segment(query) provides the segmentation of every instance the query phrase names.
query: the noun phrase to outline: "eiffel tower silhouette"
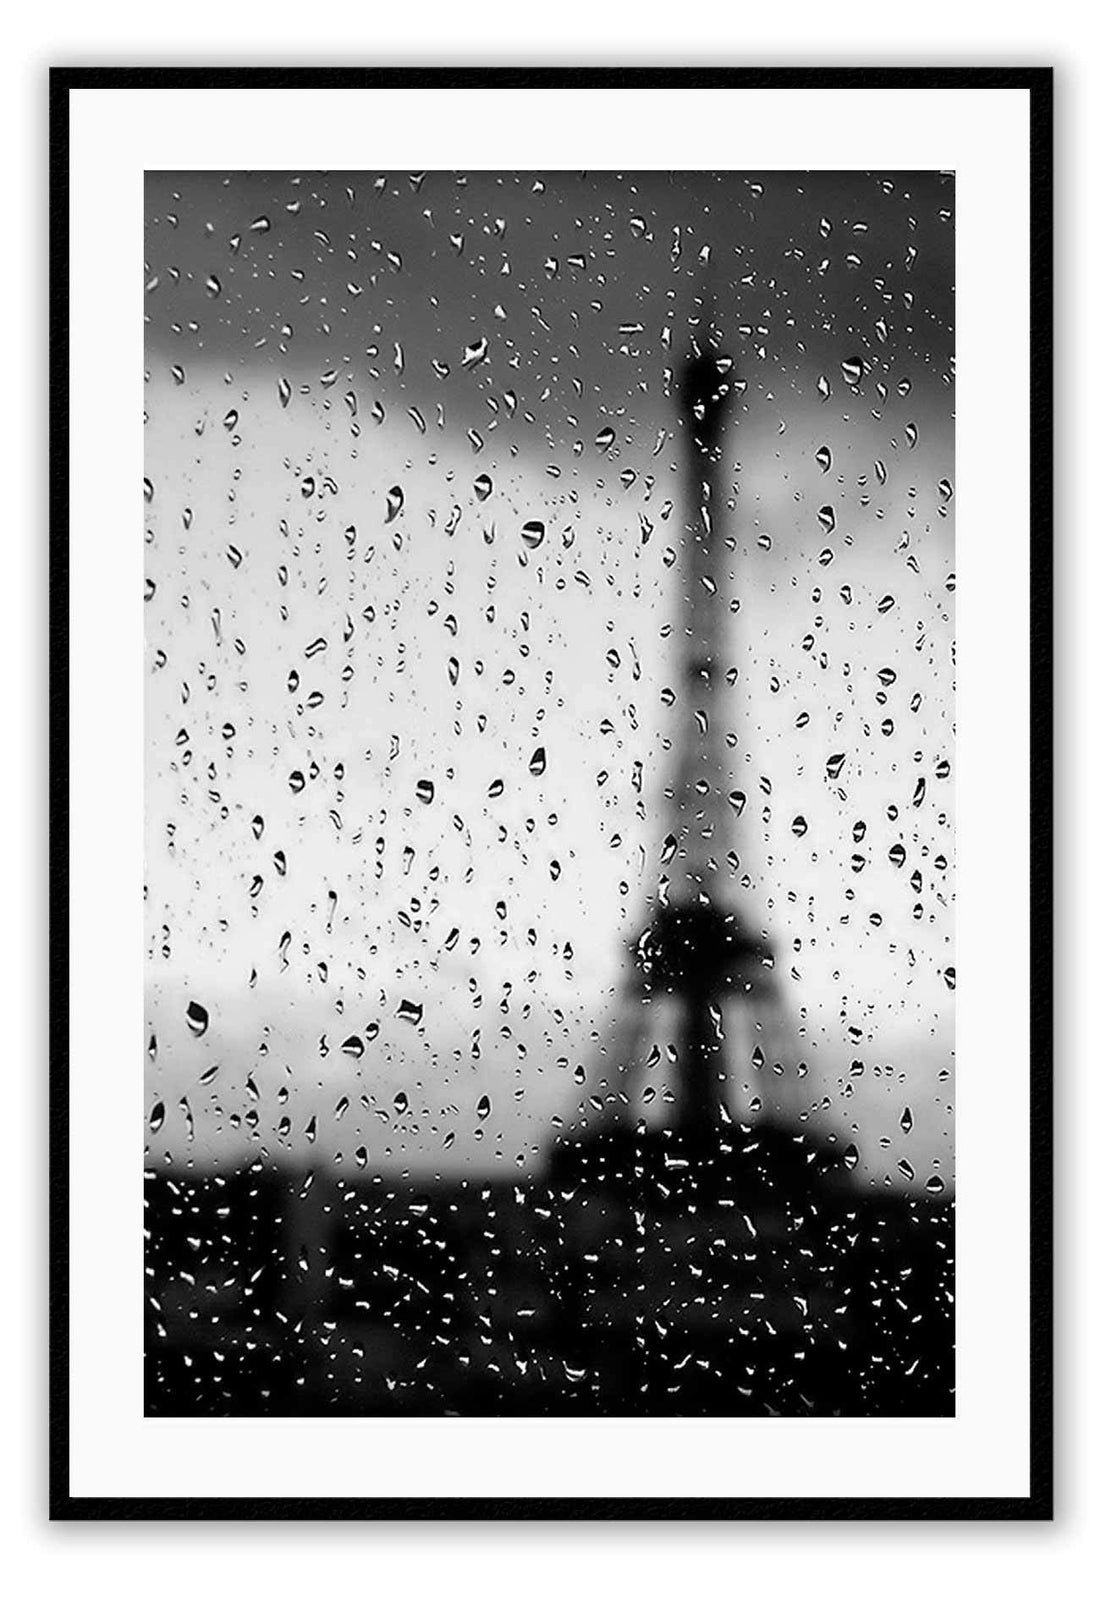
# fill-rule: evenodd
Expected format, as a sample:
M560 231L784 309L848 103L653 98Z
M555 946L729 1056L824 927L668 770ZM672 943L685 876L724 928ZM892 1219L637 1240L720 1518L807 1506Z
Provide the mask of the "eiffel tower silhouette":
M724 1015L774 999L774 955L765 935L750 926L719 885L718 854L729 851L733 818L724 752L726 745L723 705L737 674L723 659L724 627L728 604L715 548L714 489L722 470L722 445L734 399L733 359L723 357L712 325L701 339L697 336L680 370L679 392L688 468L684 550L683 643L677 703L681 712L673 785L667 791L672 809L661 858L668 868L656 892L654 917L633 944L635 994L643 1007L663 996L673 998L680 1007L679 1054L680 1085L673 1126L678 1137L692 1148L710 1147L724 1115L723 1086L727 1079Z

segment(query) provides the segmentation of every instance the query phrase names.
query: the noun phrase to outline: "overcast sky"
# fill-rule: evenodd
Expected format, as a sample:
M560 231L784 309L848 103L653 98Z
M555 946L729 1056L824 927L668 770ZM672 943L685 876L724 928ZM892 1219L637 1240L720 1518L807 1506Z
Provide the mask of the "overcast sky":
M942 175L151 175L147 195L147 808L149 1105L166 1104L150 1154L220 1162L263 1146L299 1160L417 1171L524 1166L612 1071L625 1035L624 943L647 923L669 822L670 743L685 712L674 672L681 643L685 456L670 378L704 309L736 364L739 397L715 501L730 661L740 672L721 730L729 788L746 796L717 855L732 900L768 929L778 950L785 1014L773 1031L810 1070L765 1081L766 1101L858 1139L866 1178L952 1171L953 185ZM209 1014L201 1036L186 1016L192 1000Z

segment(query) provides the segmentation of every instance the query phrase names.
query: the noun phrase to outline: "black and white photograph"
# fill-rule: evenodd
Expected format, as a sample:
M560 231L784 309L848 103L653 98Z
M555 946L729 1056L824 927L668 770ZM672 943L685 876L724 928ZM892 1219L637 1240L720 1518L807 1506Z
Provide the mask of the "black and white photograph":
M384 173L150 172L145 201L146 1412L155 1415L951 1415L954 1410L954 183L950 172Z
M50 1093L51 1513L60 1518L470 1519L1043 1518L1051 1512L1050 83L1042 71L123 69L55 74L52 105L52 679L53 1003Z

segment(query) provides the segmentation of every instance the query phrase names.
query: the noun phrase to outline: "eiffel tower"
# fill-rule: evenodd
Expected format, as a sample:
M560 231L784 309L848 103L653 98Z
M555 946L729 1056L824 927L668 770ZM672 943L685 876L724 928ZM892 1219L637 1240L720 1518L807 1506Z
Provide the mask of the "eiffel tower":
M766 938L747 923L719 885L719 857L729 852L734 815L728 790L724 703L736 675L723 658L724 623L728 608L722 574L729 562L716 552L715 488L722 469L722 444L734 398L733 360L721 356L713 328L693 344L680 372L679 391L688 467L684 554L684 583L678 731L675 738L676 764L670 797L671 815L661 857L669 869L658 887L655 916L633 945L635 993L644 1008L662 996L674 999L680 1008L679 1053L680 1086L673 1125L677 1137L691 1149L712 1149L724 1114L723 1085L727 1078L724 1014L766 1002L774 996L774 956Z

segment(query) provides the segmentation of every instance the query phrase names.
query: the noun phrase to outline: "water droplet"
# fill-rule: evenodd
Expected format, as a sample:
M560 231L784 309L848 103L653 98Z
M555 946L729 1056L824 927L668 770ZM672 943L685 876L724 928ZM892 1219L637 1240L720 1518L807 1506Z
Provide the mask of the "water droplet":
M547 762L545 747L539 746L532 755L529 764L529 769L532 775L540 776L545 773Z
M187 1005L186 1018L187 1024L192 1033L197 1037L203 1036L209 1027L209 1014L206 1008L198 1002L192 1001Z
M483 337L468 345L465 349L461 366L465 369L472 369L481 364L487 357L489 344L487 339Z
M398 485L394 485L388 491L386 497L386 524L392 523L400 514L404 506L404 494L402 488Z
M493 482L488 474L480 474L475 479L473 485L477 499L482 502L490 496L493 490Z
M400 1003L396 1013L399 1019L417 1027L421 1022L423 1017L423 1005L403 998Z
M419 801L423 803L428 804L433 801L435 790L434 785L430 780L422 779L416 784L416 796Z
M524 524L521 531L521 536L526 547L533 550L541 546L545 536L545 527L543 521L531 520Z

